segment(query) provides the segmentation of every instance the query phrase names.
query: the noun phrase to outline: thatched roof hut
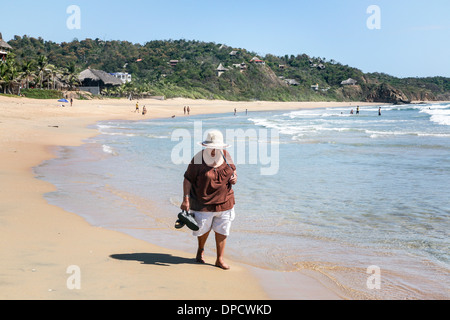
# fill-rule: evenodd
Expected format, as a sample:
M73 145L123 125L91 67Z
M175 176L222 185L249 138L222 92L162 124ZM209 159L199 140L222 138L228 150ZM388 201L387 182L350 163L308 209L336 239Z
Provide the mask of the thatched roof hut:
M80 73L78 78L81 84L80 90L89 92L93 94L100 94L104 88L109 88L113 86L119 86L124 83L118 78L106 72L99 70L90 69L86 69Z
M223 66L221 62L219 66L216 70L217 76L219 77L224 73L229 70Z
M220 63L220 64L216 70L219 71L227 71L228 69L224 67L222 63Z
M0 32L0 50L4 51L1 49L9 50L13 49L7 42L3 40L2 35Z
M121 85L122 81L114 76L106 72L99 70L90 69L86 69L79 74L79 78L80 82L84 85L90 86L92 84L97 85L104 86L113 85L111 86Z
M0 32L0 60L2 60L6 57L9 52L9 51L13 49L7 42L3 40L2 35Z

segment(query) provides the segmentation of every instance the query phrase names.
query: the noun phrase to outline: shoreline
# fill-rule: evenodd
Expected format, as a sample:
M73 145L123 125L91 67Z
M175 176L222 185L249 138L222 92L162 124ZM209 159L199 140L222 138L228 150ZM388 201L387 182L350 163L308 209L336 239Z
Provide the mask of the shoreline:
M85 139L100 134L96 129L89 129L89 125L108 120L136 120L164 118L183 115L183 105L190 105L192 115L233 112L234 108L238 108L238 112L246 111L293 110L330 107L381 105L386 103L286 102L237 102L177 99L163 101L145 100L139 102L140 106L147 105L148 113L146 117L133 112L136 101L118 99L75 101L74 106L59 107L60 103L47 100L36 100L24 98L9 98L0 96L0 155L2 159L0 167L0 191L0 231L2 235L2 258L0 278L0 297L4 299L164 299L177 300L187 296L193 299L336 299L343 299L310 277L281 272L264 270L232 262L232 270L228 272L192 263L192 254L163 248L118 232L91 226L81 217L48 204L44 198L45 193L53 191L55 187L35 178L32 169L45 161L55 157L52 147L81 145ZM83 275L82 290L68 290L66 284L68 276L66 268L78 264ZM293 278L296 282L304 284L304 289L294 295ZM287 291L282 293L269 291L283 284ZM204 282L200 283L194 279L200 268Z

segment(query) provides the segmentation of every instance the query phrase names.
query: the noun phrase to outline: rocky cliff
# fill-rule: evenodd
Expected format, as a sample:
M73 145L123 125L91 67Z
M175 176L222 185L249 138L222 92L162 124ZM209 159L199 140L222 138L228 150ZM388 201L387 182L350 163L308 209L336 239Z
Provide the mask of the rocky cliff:
M395 88L388 84L383 83L383 84L377 86L369 92L365 98L365 101L370 102L382 102L398 104L410 103L411 99L406 96L401 90Z

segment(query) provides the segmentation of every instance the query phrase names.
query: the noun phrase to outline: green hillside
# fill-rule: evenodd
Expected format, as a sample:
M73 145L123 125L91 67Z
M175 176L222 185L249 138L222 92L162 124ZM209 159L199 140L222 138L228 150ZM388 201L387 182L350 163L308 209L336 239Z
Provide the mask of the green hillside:
M175 97L238 100L311 101L366 101L407 102L411 100L441 100L450 98L450 79L441 77L429 78L414 78L402 79L379 73L365 74L360 70L324 58L310 57L304 54L285 56L280 57L272 55L260 57L255 53L242 48L233 48L217 43L184 40L152 41L143 44L135 44L125 41L103 41L99 39L74 40L69 43L56 43L26 36L17 36L8 43L14 48L14 58L20 70L30 61L36 67L42 57L48 57L47 63L57 68L73 70L65 72L72 75L89 67L110 72L127 72L132 74L133 82L120 89L105 93L113 95L120 95L131 90L136 93L148 93L154 95L163 95L168 98ZM342 86L341 82L350 78L356 80L356 86ZM226 69L219 77L217 69L220 64ZM252 61L254 57L262 60L264 64ZM311 86L318 85L317 90ZM178 60L171 64L170 60ZM34 79L35 84L40 81Z

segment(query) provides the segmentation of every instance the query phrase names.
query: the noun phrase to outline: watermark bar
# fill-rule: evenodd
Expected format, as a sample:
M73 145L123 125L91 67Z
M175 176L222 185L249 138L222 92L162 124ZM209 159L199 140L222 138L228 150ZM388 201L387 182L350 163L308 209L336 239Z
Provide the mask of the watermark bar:
M279 172L280 158L279 145L280 135L278 130L261 128L257 129L252 128L245 130L240 128L236 129L225 129L224 141L232 147L227 150L234 161L236 165L260 165L260 174L266 176L275 175ZM198 157L203 148L198 142L204 141L209 131L204 132L202 121L195 121L193 131L186 129L177 129L172 132L171 140L178 143L172 148L171 157L172 163L177 165L182 164L189 164L194 158L194 163L201 164L202 156Z

